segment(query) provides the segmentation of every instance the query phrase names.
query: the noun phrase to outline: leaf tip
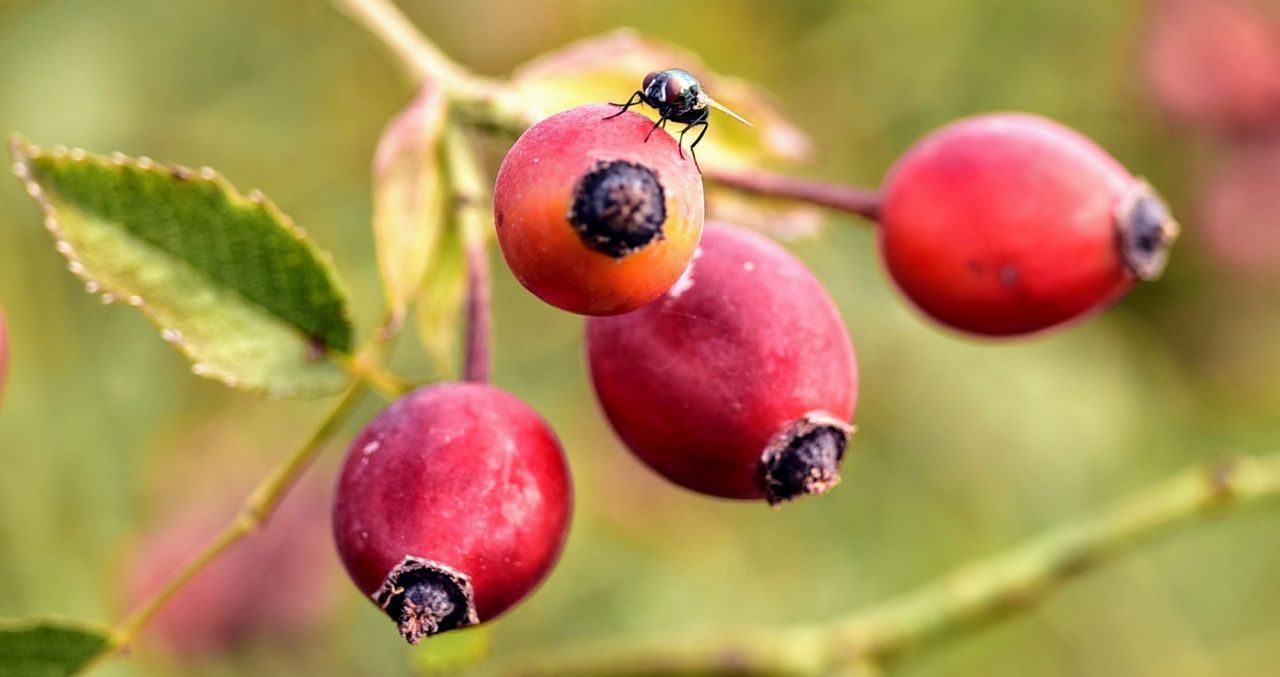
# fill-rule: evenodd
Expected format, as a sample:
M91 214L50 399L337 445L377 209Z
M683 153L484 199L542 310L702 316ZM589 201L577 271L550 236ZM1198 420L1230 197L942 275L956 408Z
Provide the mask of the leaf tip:
M26 138L16 131L10 133L8 137L8 145L11 153L16 160L19 156L26 155L25 151L30 145Z
M30 160L38 155L38 149L27 141L23 136L16 132L12 132L8 138L9 153L13 160L12 172L20 179L27 181L30 177L30 170L29 166Z

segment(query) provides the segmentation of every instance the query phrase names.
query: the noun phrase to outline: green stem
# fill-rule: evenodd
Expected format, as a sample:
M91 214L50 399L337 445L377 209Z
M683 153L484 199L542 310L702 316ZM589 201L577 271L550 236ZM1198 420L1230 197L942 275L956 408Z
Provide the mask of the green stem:
M474 149L460 130L450 126L445 135L445 153L453 197L453 213L465 253L468 269L466 309L466 347L463 373L465 380L487 384L491 378L492 346L491 280L487 257L489 236L493 229L491 206L486 198L489 183L482 170Z
M429 76L439 81L450 89L489 86L448 57L430 41L425 39L408 18L390 0L333 0L335 6L365 28L393 52L402 66L414 77Z
M411 388L403 380L381 367L373 356L365 353L352 357L336 357L332 358L352 377L366 384L386 400L391 401L397 399ZM385 344L387 339L376 335L375 340L379 346Z
M502 82L478 76L453 60L422 34L391 0L330 0L336 7L377 38L392 51L400 64L414 80L431 79L440 83L448 93L456 111L477 126L518 134L536 121L529 114L518 96Z
M879 195L876 191L840 183L807 179L772 173L756 169L741 169L729 170L710 168L703 174L705 178L721 185L741 192L768 197L802 202L859 216L873 222L878 221L880 209Z
M1061 585L1170 530L1204 518L1225 514L1251 504L1280 499L1280 455L1234 458L1192 468L1134 494L1105 509L1050 530L996 556L968 564L932 584L855 615L835 628L832 639L842 648L885 657L898 655L1038 604Z
M134 642L139 632L179 590L207 565L240 540L257 530L272 514L288 490L319 453L331 436L335 434L367 392L367 383L361 379L353 382L308 440L287 458L281 461L254 489L235 518L158 591L118 625L112 637L112 651L124 650Z
M1280 501L1280 455L1240 458L1194 467L1092 514L1051 529L1000 554L968 564L916 590L831 623L787 628L759 628L692 637L686 635L579 647L540 657L521 657L519 667L497 666L495 672L526 675L609 674L625 670L666 674L814 674L839 669L866 669L954 636L974 631L990 622L1037 605L1069 581L1128 552L1148 540L1203 518L1231 513L1250 505Z

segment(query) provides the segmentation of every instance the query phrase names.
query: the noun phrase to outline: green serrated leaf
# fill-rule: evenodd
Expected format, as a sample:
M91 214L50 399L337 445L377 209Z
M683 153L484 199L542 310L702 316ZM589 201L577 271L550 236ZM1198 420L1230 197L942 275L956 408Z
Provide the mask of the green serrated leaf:
M86 290L138 307L162 330L162 336L195 362L192 372L271 397L312 397L338 392L346 380L341 367L321 357L330 353L349 354L352 349L352 330L343 293L328 258L259 191L244 197L209 167L196 171L117 154L107 158L62 148L47 152L15 137L11 144L15 172L45 213L46 223L71 271L86 280Z
M397 327L402 323L410 300L417 294L443 227L443 203L446 190L440 168L440 143L447 112L447 102L441 87L427 80L413 102L390 122L380 139L375 155L373 221L376 255L391 316L390 326Z
M428 267L416 305L417 326L420 343L432 359L441 378L456 377L454 366L459 342L459 318L466 292L467 270L465 252L459 229L451 224L445 231Z
M112 647L108 629L75 622L47 619L0 619L0 677L61 677L74 674L84 669L95 659Z
M619 29L585 39L539 57L516 69L511 82L523 100L537 107L536 116L541 117L581 104L624 101L641 86L645 75L659 69L676 67L685 69L696 75L711 96L752 123L752 128L742 125L721 114L712 113L712 129L697 148L703 167L736 167L756 165L767 160L804 160L811 152L811 143L807 136L787 119L777 105L761 88L740 79L722 76L713 71L694 53L642 35L631 29ZM656 111L639 106L631 109L656 118Z

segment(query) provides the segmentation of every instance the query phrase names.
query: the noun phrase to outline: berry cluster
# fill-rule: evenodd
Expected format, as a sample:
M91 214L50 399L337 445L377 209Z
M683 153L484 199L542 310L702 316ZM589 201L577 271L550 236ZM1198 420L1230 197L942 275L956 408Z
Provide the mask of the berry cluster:
M851 433L859 380L853 345L835 304L812 273L785 249L759 234L704 219L702 176L674 139L644 116L605 105L587 105L554 115L527 130L506 156L495 181L494 216L500 248L515 277L534 294L555 307L586 315L585 341L590 377L601 407L621 440L643 462L678 485L713 496L779 503L835 487ZM1154 191L1082 135L1040 117L1005 113L961 121L931 134L906 152L891 171L880 194L880 246L887 270L904 294L925 313L953 329L986 336L1024 335L1073 322L1119 299L1135 282L1159 275L1177 228ZM569 470L555 434L533 410L509 394L482 384L445 384L420 389L393 404L362 431L349 450L337 487L334 526L340 554L355 583L392 617L408 641L495 618L531 592L552 568L566 536L572 503Z

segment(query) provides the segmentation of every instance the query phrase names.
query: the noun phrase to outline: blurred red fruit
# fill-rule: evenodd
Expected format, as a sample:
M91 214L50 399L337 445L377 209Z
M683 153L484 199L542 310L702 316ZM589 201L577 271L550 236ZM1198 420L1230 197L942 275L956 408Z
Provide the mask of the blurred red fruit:
M1215 257L1235 271L1261 277L1276 274L1280 259L1280 201L1277 197L1277 188L1280 184L1280 142L1239 147L1205 184L1201 207L1203 234L1207 247Z
M1155 0L1150 16L1145 61L1147 80L1158 102L1173 116L1183 122L1226 133L1245 133L1269 130L1280 126L1280 21L1275 14L1257 3L1246 0Z
M144 630L144 641L154 640L171 653L189 657L214 655L230 651L256 638L273 640L302 635L323 614L333 597L336 567L327 537L327 501L316 487L301 486L293 490L262 530L236 545L201 571L169 602ZM131 609L142 603L206 545L235 513L239 494L216 506L204 505L176 511L147 535L131 558L126 593Z
M1161 273L1177 228L1157 195L1087 137L1051 120L1027 114L1002 113L982 115L954 122L924 137L900 157L884 182L879 237L885 265L900 290L928 315L954 329L985 336L1022 335L1059 326L1102 309L1126 293L1136 279L1152 279Z

